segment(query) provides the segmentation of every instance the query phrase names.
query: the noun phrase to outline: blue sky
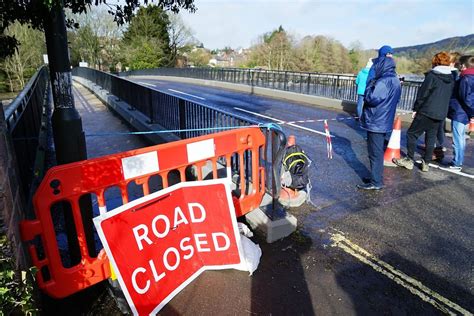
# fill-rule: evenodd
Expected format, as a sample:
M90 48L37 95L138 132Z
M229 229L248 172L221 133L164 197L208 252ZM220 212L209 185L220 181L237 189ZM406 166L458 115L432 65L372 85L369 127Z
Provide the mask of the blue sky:
M361 42L364 48L377 48L385 44L395 47L408 46L432 42L448 37L466 35L474 33L474 0L468 0L378 0L332 0L194 0L198 10L193 14L182 12L181 15L186 24L192 28L197 39L204 43L206 48L241 47L249 47L262 34L283 25L285 29L298 38L308 35L326 35L338 40L346 46L355 41Z

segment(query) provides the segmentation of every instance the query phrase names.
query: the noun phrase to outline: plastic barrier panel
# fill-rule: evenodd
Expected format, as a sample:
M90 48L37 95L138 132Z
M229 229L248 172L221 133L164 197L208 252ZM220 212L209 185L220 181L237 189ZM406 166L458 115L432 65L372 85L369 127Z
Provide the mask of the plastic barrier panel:
M243 128L130 151L69 164L54 167L49 170L34 196L33 201L36 216L36 220L28 220L20 222L20 230L23 241L30 241L29 250L33 264L38 268L37 279L40 288L50 296L56 298L64 298L110 277L109 261L103 250L97 253L92 232L92 215L84 213L104 213L137 198L157 191L179 182L231 177L235 186L232 188L233 200L237 216L244 215L259 206L265 192L265 184L264 157L266 138L259 128ZM65 226L69 232L74 231L77 239L66 238L64 233L58 232L58 226ZM64 251L77 252L65 260ZM58 220L59 214L63 214L63 220Z

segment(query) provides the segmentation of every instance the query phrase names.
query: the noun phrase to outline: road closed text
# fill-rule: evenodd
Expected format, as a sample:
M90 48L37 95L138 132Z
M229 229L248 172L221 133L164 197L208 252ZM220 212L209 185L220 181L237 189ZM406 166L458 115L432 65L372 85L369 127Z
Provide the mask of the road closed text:
M223 232L215 232L185 234L173 244L167 243L167 248L162 252L153 252L157 255L150 259L146 265L137 267L131 275L131 282L134 290L139 294L145 294L150 288L152 281L156 283L166 277L167 273L178 269L183 262L189 260L198 253L213 252L222 252L228 250L231 244L231 240L227 234ZM180 230L180 232L185 231L186 226L199 223L205 223L207 214L204 207L199 203L187 203L187 208L175 207L174 212L170 212L171 216L168 216L162 213L155 216L147 223L140 224L132 228L133 234L138 250L140 251L158 244L164 240L169 234Z

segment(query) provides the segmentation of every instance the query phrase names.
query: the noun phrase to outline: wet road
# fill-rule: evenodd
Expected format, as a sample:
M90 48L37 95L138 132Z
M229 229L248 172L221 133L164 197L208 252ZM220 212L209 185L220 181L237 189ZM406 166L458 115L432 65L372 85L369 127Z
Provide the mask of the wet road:
M265 122L312 120L315 121L282 125L285 133L295 135L297 140L313 161L311 172L312 191L311 198L313 204L290 211L297 217L303 242L304 256L300 251L300 247L289 244L290 250L298 253L301 267L307 266L311 272L311 257L319 263L312 266L343 271L341 278L329 279L324 284L330 288L337 288L352 300L352 307L335 306L334 314L350 310L354 313L384 312L391 313L417 313L428 314L446 312L461 314L474 311L474 205L474 179L468 175L474 170L474 143L472 139L467 142L464 175L433 168L426 174L416 168L412 171L398 168L385 168L384 174L386 188L380 192L360 192L355 187L368 173L368 162L365 135L348 113L226 90L186 84L140 78L133 80L151 88L201 103L211 105ZM328 311L314 307L314 300L322 293L314 288L317 277L302 270L305 280L304 290L313 301L312 309L296 309L302 314ZM319 119L328 119L333 148L333 159L328 159L323 124ZM261 270L269 272L272 268L269 257L262 259ZM402 151L405 147L405 127L402 131ZM448 147L445 162L450 160L452 153ZM265 257L265 248L271 249L278 246L262 245ZM279 260L277 255L271 254L272 259ZM270 311L262 309L263 314ZM259 312L258 308L250 310Z

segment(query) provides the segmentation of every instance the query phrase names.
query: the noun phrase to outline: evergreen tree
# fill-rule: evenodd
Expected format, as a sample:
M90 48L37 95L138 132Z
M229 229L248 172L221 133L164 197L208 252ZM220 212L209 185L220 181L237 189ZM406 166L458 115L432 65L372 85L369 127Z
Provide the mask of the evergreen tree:
M155 67L168 66L173 59L171 54L170 41L168 31L170 22L167 13L157 6L150 5L150 6L140 8L131 21L128 28L124 33L122 44L123 44L124 60L132 69L155 68Z

